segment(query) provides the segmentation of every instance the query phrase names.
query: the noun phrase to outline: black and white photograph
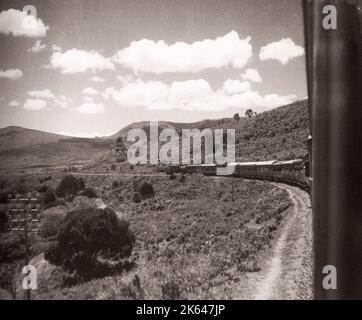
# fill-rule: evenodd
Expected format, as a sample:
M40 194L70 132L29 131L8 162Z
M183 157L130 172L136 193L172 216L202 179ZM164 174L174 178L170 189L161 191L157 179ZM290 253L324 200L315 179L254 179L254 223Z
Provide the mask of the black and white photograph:
M362 161L362 0L2 0L0 7L0 300L128 300L145 301L132 311L136 315L169 317L174 313L219 316L229 307L220 302L228 300L307 300L362 299ZM208 300L209 304L185 305L185 310L156 309L146 304L150 300Z

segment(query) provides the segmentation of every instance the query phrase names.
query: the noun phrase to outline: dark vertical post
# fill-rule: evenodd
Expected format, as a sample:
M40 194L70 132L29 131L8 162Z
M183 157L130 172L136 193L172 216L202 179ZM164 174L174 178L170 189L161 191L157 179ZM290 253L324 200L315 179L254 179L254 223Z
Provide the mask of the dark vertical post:
M316 299L362 299L362 224L361 155L362 139L361 135L362 85L362 0L318 0L312 1L304 0L304 9L308 82L312 128L313 192L312 196L314 244L314 294ZM321 24L326 15L322 9L328 5L333 5L337 10L337 29L325 30ZM333 265L337 271L337 289L324 289L323 282L326 276L322 271L325 265Z

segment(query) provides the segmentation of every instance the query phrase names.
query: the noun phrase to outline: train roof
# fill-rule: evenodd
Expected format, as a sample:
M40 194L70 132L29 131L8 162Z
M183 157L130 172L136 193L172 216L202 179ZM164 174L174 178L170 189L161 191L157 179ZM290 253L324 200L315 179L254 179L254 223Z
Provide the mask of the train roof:
M289 165L303 162L303 160L301 159L294 159L292 160L281 161L277 161L273 164L276 165Z
M227 165L232 166L264 166L273 165L278 160L270 160L268 161L247 162L236 162L230 163Z

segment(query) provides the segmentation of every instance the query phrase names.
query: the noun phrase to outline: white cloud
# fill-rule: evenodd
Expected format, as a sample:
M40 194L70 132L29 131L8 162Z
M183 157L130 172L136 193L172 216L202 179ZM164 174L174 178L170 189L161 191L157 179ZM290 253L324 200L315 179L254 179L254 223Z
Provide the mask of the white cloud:
M177 42L170 45L161 40L156 42L152 40L144 39L132 42L129 47L119 50L113 58L114 61L126 67L130 68L135 72L145 72L158 74L169 72L190 72L195 73L210 68L222 68L226 67L241 68L245 66L252 56L252 46L250 43L251 38L240 39L238 32L232 31L226 35L213 40L207 39L189 44L182 42Z
M55 98L54 94L48 89L43 89L45 90L36 90L28 91L28 94L32 97L46 99L51 99Z
M32 97L32 98L36 98L50 101L63 108L67 108L69 107L69 103L73 101L63 95L57 95L53 94L51 90L47 89L43 89L45 90L34 90L28 91L28 95Z
M228 107L245 108L253 107L255 111L262 111L274 107L290 103L298 98L294 95L281 96L276 94L272 94L264 96L255 91L251 91L249 82L248 85L238 81L233 89L234 82L232 85L233 90L226 92L225 88L214 91L206 80L202 79L178 82L174 82L169 85L158 81L153 81L145 82L139 79L125 84L119 89L111 88L106 89L104 95L104 99L111 99L122 107L144 107L149 109L166 110L176 109L206 111L218 111L227 109Z
M93 97L91 96L83 96L83 100L86 102L93 102Z
M53 52L54 51L61 51L61 48L55 44L53 44L51 48Z
M125 83L130 82L133 78L133 76L131 75L124 75L126 76L117 75L116 78L123 83Z
M105 111L105 108L103 104L101 103L95 104L97 103L90 102L86 102L74 109L75 111L86 114L94 115L102 113Z
M41 19L35 17L31 15L27 15L25 12L13 9L8 9L10 10L0 12L0 33L7 35L11 34L15 36L40 37L44 37L49 27L44 25Z
M97 76L93 76L95 77L91 77L90 80L96 82L105 82L105 79Z
M97 95L99 94L98 90L95 89L91 87L88 87L82 90L83 95L84 94L91 95Z
M223 89L224 91L229 94L233 94L248 91L250 91L251 87L249 82L248 81L244 81L242 82L238 80L234 80L228 79L224 82Z
M107 69L114 70L114 65L109 58L106 58L94 50L90 51L86 51L73 48L65 52L57 51L53 53L50 59L50 68L60 69L63 74L71 74L75 73L84 72L88 70L95 71L103 70Z
M246 81L250 81L255 83L262 82L262 80L257 70L249 68L241 75L242 79Z
M46 45L42 43L41 44L41 40L37 40L33 46L27 50L28 52L37 53L45 50L46 49Z
M22 71L18 69L10 69L6 70L0 70L0 78L4 78L12 80L16 80L22 77L23 75Z
M93 132L83 133L85 132L77 133L71 133L65 131L55 132L60 135L66 136L84 138L90 138L101 137L105 136L106 137L111 135L115 133L114 132L110 132L105 134L102 134L98 132Z
M44 100L38 99L27 99L27 100L24 105L23 108L29 111L36 111L41 110L45 108L46 108L47 104L48 103Z
M63 95L60 95L54 99L54 102L59 106L63 108L69 108L69 103L73 102L72 101L72 100L68 98Z
M15 107L19 106L19 102L15 100L13 100L9 102L9 106L14 107Z
M274 59L280 61L284 65L288 63L289 61L293 59L304 55L304 48L295 44L293 40L289 38L286 38L279 41L270 43L265 46L261 48L259 55L260 60L264 61L265 60Z
M264 97L264 102L266 106L270 108L283 105L286 105L296 101L298 99L296 95L294 94L290 94L286 96L281 96L277 94L269 94Z

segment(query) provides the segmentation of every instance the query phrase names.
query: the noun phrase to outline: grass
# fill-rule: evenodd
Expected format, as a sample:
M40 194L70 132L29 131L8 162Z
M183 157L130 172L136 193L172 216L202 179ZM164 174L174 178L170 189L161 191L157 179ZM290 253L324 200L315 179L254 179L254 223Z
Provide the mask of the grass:
M136 237L136 243L133 253L133 258L136 262L136 268L126 273L71 286L67 288L60 285L61 276L52 280L52 284L41 284L38 293L38 298L77 299L175 299L179 298L192 299L210 299L222 296L217 287L220 281L238 281L236 274L259 271L258 258L265 248L269 247L283 218L285 211L290 205L286 192L268 183L238 179L209 177L198 175L187 175L184 182L180 182L180 175L171 181L167 175L145 179L130 177L119 178L115 184L115 177L85 176L87 186L98 188L97 193L102 195L102 199L119 215L129 220ZM146 180L153 185L155 196L135 202L133 196L140 184ZM234 183L234 194L232 195L231 181ZM58 208L49 208L48 213ZM81 202L75 198L74 204ZM63 274L61 270L57 269L59 274Z

